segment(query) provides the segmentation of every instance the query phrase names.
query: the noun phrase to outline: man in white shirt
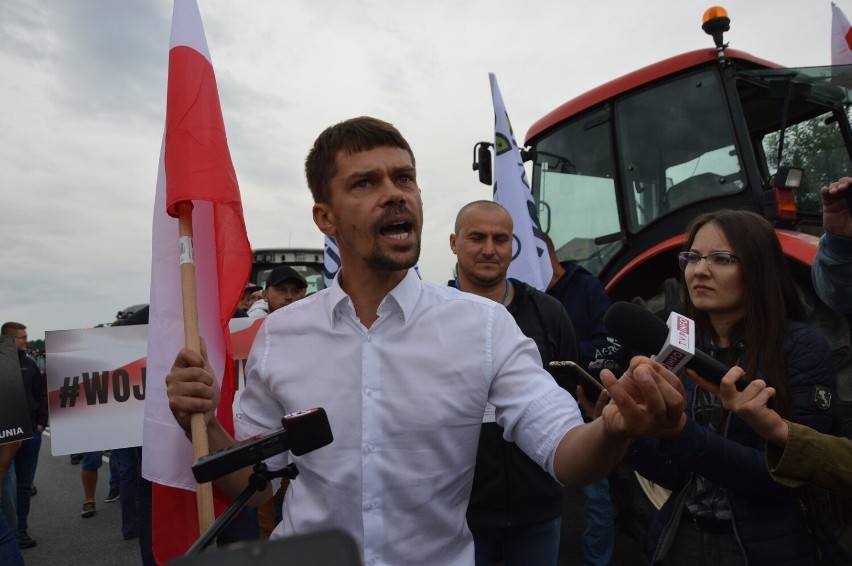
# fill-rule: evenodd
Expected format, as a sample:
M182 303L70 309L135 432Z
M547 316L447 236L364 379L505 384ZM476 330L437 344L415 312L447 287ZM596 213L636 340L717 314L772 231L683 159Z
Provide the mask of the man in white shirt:
M332 286L268 316L258 334L247 365L247 385L241 397L241 418L234 422L240 439L279 428L282 415L314 407L326 408L334 438L331 445L299 457L280 455L267 462L272 470L294 460L301 473L284 498L283 519L274 537L337 527L351 533L360 547L365 564L473 565L473 543L465 521L481 421L487 401L496 406L496 420L530 457L563 483L582 484L602 477L620 460L632 436L668 431L683 419L683 399L671 381L678 379L644 358L633 360L629 389L608 375L605 380L616 403L605 408L602 418L584 425L573 397L556 385L542 366L535 344L523 335L506 309L492 301L421 281L413 269L420 255L422 204L412 150L393 125L363 116L332 126L320 134L306 160L306 175L314 199L313 218L320 231L338 241L342 266ZM203 356L183 349L167 379L170 406L179 424L188 431L191 412L204 412L211 452L234 443L213 415L220 391ZM232 497L244 490L251 469L243 469L217 481L217 486ZM253 501L260 503L272 493L268 489Z

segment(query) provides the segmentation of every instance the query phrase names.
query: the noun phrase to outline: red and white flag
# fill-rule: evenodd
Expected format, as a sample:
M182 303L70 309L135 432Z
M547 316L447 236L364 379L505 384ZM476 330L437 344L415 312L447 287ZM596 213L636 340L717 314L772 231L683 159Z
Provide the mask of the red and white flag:
M234 367L230 357L229 321L241 297L251 269L251 251L246 232L237 180L229 152L213 68L196 0L175 0L170 41L166 122L158 174L153 223L152 262L148 339L145 420L143 430L143 476L153 482L153 548L156 560L161 564L184 553L199 536L194 478L191 473L192 447L169 411L164 382L179 349L184 345L180 263L187 260L187 249L179 244L177 205L192 202L193 243L192 256L195 264L199 326L213 370L223 386L218 418L229 431L233 430Z
M852 27L845 15L836 4L832 1L832 28L831 51L831 65L845 65L852 64Z
M513 257L508 270L508 276L522 281L544 292L552 279L552 266L541 231L535 204L529 185L520 151L515 139L496 77L493 73L489 73L495 117L495 143L493 200L507 209L513 220L514 230Z

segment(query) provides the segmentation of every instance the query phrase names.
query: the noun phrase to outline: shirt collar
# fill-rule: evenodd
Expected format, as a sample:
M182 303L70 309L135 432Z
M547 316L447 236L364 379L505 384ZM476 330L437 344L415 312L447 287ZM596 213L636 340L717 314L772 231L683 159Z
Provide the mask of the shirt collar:
M404 322L410 319L419 299L422 287L422 282L415 269L411 267L401 282L391 290L379 306L380 313L390 299L399 307ZM337 273L329 290L329 299L331 307L329 310L330 322L332 329L338 320L345 314L355 315L354 307L350 298L339 284L340 269Z

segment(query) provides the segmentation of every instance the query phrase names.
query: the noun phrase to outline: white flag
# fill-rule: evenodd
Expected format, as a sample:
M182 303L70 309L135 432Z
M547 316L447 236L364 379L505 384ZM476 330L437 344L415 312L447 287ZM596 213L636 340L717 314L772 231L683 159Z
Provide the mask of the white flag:
M527 179L519 148L516 142L502 97L494 73L489 73L495 116L495 151L493 200L507 209L513 219L514 227L513 258L508 271L508 276L523 281L541 291L545 291L552 277L552 268L546 246L543 240L535 204Z
M848 20L844 14L836 4L832 1L832 27L831 50L831 65L845 65L852 64L852 29Z

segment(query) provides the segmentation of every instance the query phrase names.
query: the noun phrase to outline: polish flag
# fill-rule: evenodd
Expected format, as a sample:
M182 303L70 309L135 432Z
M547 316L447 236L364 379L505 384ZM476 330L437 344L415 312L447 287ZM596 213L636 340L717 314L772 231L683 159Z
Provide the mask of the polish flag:
M169 411L164 381L180 348L184 346L180 264L187 256L180 248L177 205L191 201L199 328L215 375L220 379L222 392L218 417L227 430L233 431L234 370L228 325L250 274L252 255L246 232L237 180L228 148L215 77L196 0L175 0L170 41L166 123L160 158L153 220L152 263L148 336L147 375L142 468L143 476L153 482L153 548L156 561L161 564L184 553L199 536L194 477L191 472L193 448Z
M522 281L541 291L545 291L554 273L540 227L535 203L529 185L520 151L515 139L496 77L493 73L489 73L495 116L495 144L493 200L507 209L513 220L514 228L513 257L508 270L508 276Z
M852 28L847 18L838 6L832 1L832 28L831 51L831 65L845 65L852 64Z

